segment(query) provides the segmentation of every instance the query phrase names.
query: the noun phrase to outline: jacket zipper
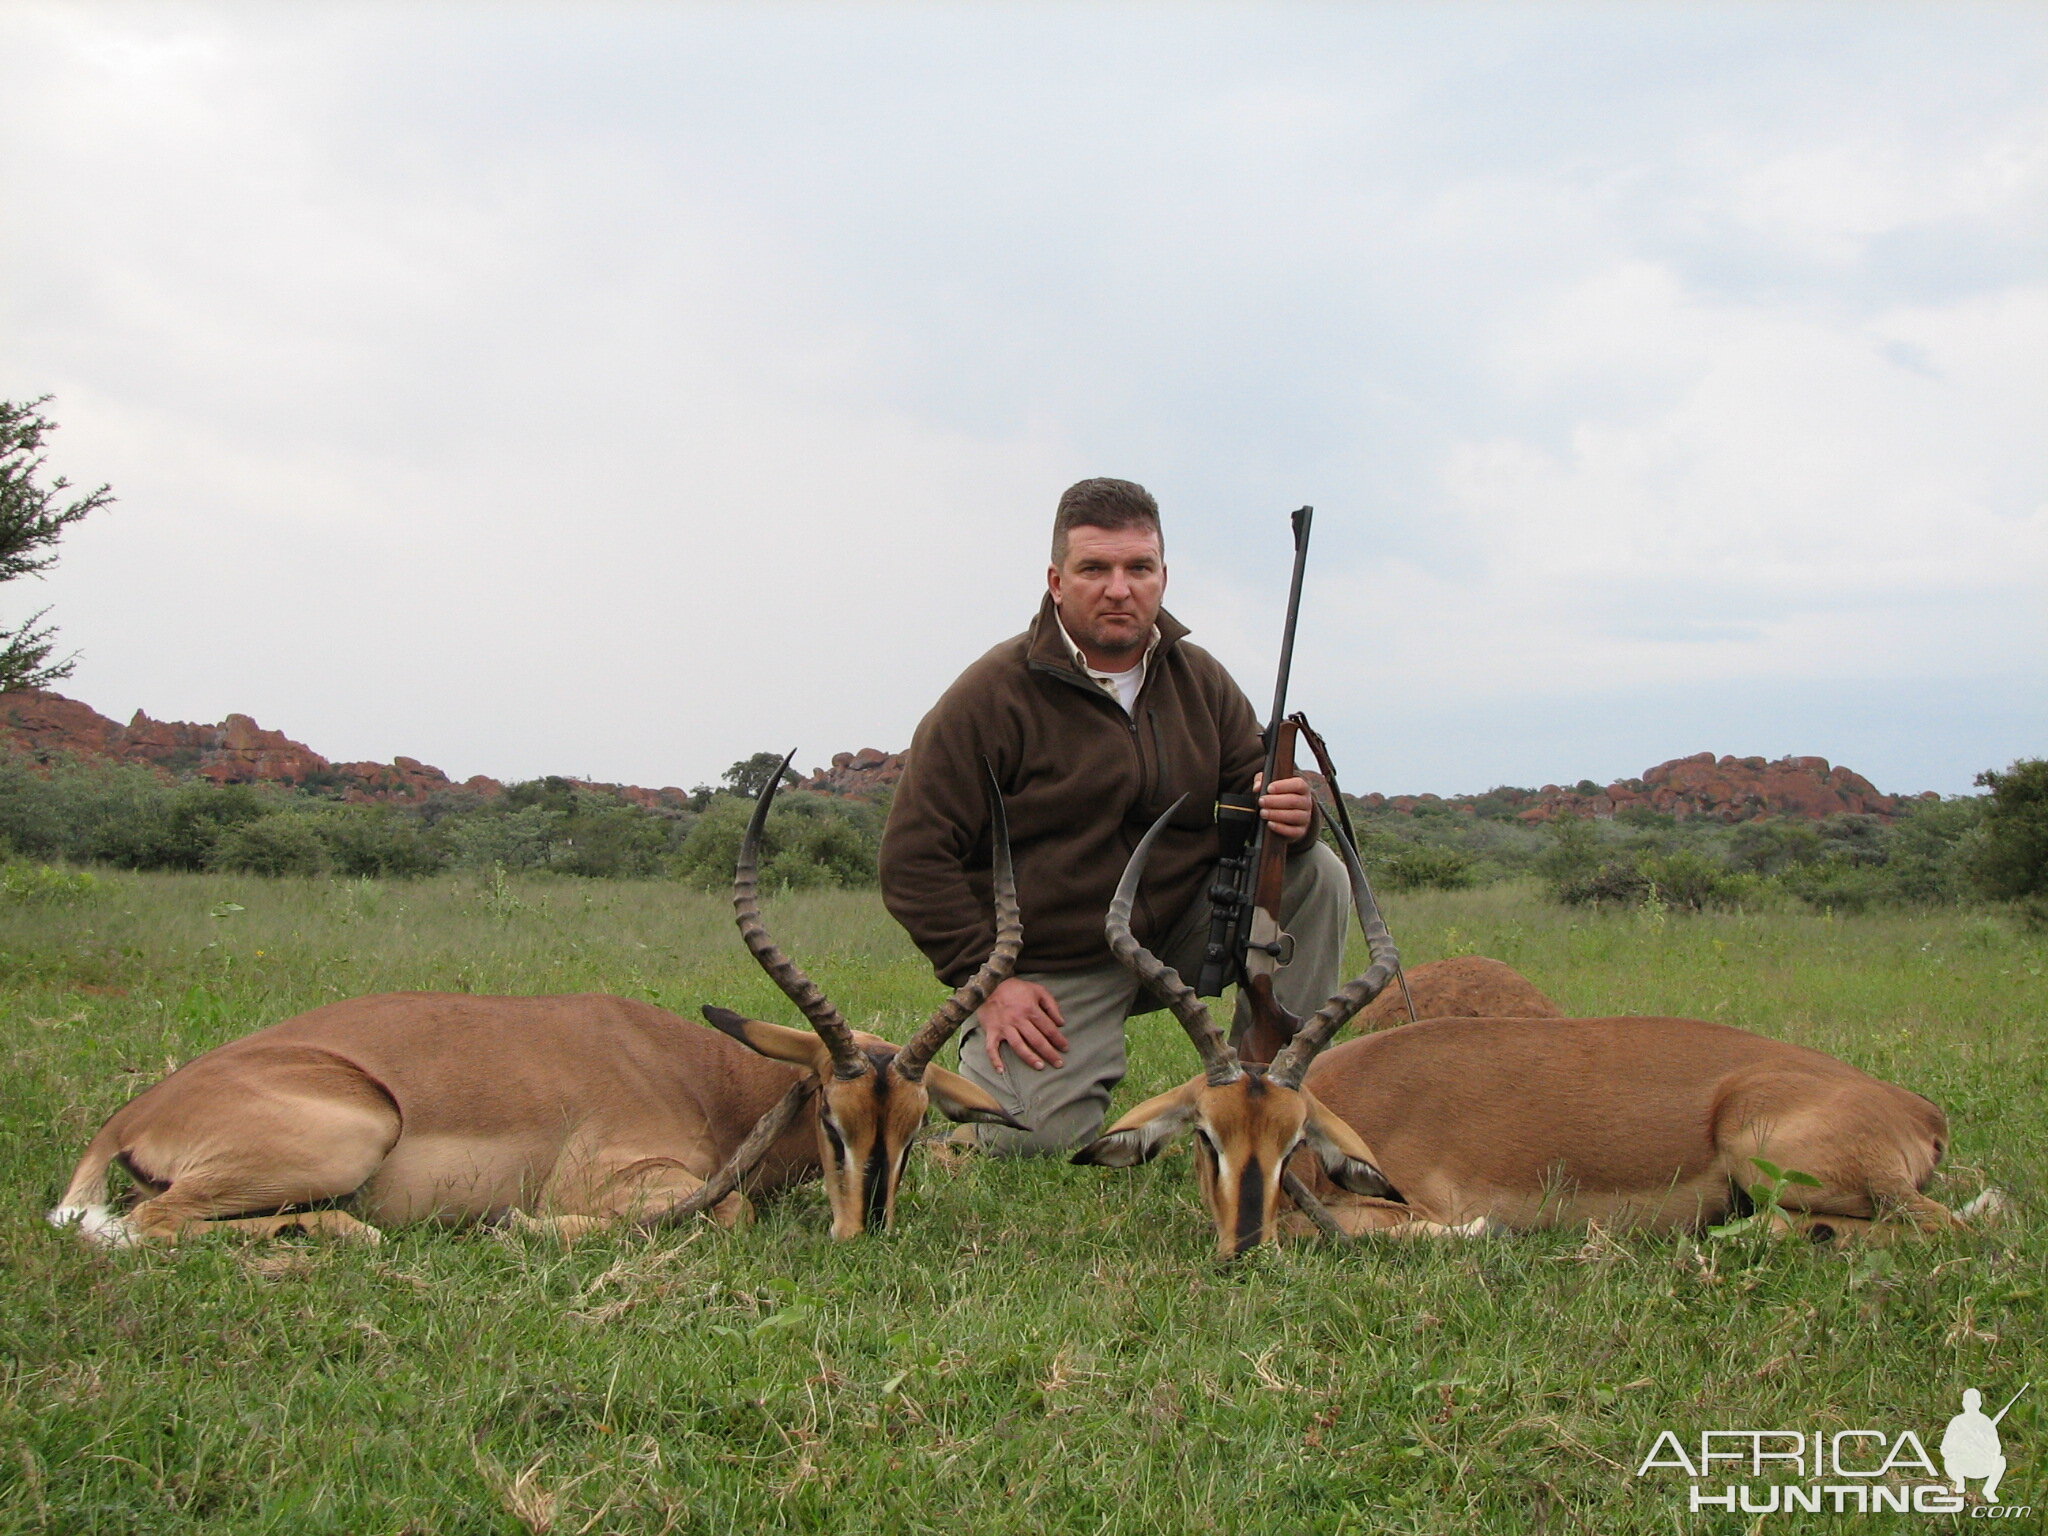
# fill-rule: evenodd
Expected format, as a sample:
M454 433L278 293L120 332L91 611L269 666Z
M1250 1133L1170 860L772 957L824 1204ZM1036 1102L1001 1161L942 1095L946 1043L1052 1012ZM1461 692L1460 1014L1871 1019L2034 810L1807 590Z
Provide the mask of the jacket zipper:
M1139 772L1139 795L1141 804L1149 804L1151 794L1141 735L1135 716L1128 712L1093 681L1069 669L1063 669L1041 661L1031 661L1026 664L1031 669L1054 677L1095 698L1122 718L1127 740L1132 748ZM1140 926L1149 931L1153 925L1150 903L1142 889L1138 893L1135 915ZM1136 843L1126 824L1121 833L1126 855L1135 849ZM1149 668L1138 697L1133 700L1134 709L1153 681ZM1148 707L1147 714L1152 723L1155 744L1158 740L1156 711Z

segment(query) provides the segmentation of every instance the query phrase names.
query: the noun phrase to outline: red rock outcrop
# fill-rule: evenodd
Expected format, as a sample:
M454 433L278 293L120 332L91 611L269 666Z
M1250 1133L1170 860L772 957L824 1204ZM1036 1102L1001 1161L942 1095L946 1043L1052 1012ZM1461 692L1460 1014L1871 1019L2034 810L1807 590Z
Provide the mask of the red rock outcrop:
M1573 788L1547 784L1536 790L1504 789L1446 800L1433 795L1366 795L1360 802L1368 809L1410 814L1435 809L1467 814L1509 814L1526 823L1541 824L1563 817L1606 819L1632 809L1668 814L1679 820L1699 817L1733 823L1781 815L1821 818L1841 814L1862 814L1893 821L1915 802L1940 798L1932 791L1916 795L1885 795L1859 774L1819 757L1732 757L1703 752L1652 767L1638 779L1617 781L1604 787L1583 783Z
M575 780L590 789L611 794L643 810L666 813L689 809L692 798L689 792L674 786L652 789L634 786L592 783Z
M456 786L442 770L403 755L388 763L334 762L276 731L264 729L246 715L234 714L218 725L155 721L139 710L126 728L81 703L53 693L31 690L0 694L0 742L44 762L56 754L151 767L167 775L195 775L220 784L261 782L328 789L354 802L418 802L435 793L458 788L487 799L504 794L505 784L479 774ZM584 787L653 811L676 812L690 806L690 793L673 785L657 789L588 782Z
M81 703L40 689L0 694L0 739L44 762L54 754L149 766L167 774L191 774L219 784L260 782L334 787L352 801L418 800L452 783L440 770L403 756L390 763L334 763L278 731L264 729L247 715L233 714L217 725L156 721L140 710L125 728ZM470 787L502 792L494 780L470 780Z
M793 787L816 792L859 796L873 794L894 786L904 772L905 758L901 753L885 753L875 748L865 748L857 752L842 752L834 755L829 768L814 769L812 775Z
M155 721L139 710L125 728L76 700L40 690L0 693L0 742L46 762L54 754L151 766L166 774L193 774L221 784L262 782L326 788L354 801L417 802L437 792L457 788L441 770L401 755L389 763L335 762L239 713L216 725ZM1860 775L1819 757L1737 758L1704 752L1658 765L1637 778L1607 785L1545 786L1536 791L1505 789L1465 796L1368 794L1359 801L1367 810L1509 816L1537 825L1564 816L1608 818L1632 808L1734 823L1774 815L1864 814L1892 820L1916 800L1939 799L1931 792L1918 796L1885 796ZM905 755L869 748L835 754L829 767L816 769L798 788L853 797L872 795L891 789L904 773ZM689 806L692 795L672 785L658 788L591 783L585 786L648 810L674 813ZM504 792L500 781L479 775L458 787L488 798Z

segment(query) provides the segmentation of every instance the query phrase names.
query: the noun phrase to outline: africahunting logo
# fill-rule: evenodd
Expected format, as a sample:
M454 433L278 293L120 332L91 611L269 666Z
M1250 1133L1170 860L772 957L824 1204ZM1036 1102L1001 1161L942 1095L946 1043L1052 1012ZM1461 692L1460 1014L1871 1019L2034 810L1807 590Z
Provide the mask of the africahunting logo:
M2000 1487L2009 1466L1998 1425L2028 1387L2024 1385L1994 1414L1986 1415L1979 1390L1968 1388L1937 1441L1938 1466L1916 1431L1863 1428L1830 1431L1794 1429L1702 1430L1690 1444L1669 1428L1659 1433L1636 1469L1635 1477L1664 1479L1677 1475L1691 1480L1686 1496L1690 1511L1715 1509L1759 1515L1800 1512L1957 1514L1967 1510L1971 1519L2029 1518L2031 1506L2000 1501Z

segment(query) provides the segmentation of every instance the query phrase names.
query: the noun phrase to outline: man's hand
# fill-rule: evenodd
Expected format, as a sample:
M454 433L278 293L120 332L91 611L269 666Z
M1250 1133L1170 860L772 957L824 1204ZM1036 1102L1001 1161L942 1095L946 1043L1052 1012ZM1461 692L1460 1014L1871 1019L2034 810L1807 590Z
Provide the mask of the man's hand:
M1039 984L1014 976L999 983L976 1014L991 1067L999 1074L1006 1071L1000 1050L1006 1043L1022 1061L1035 1069L1061 1065L1068 1044L1059 1007L1052 994Z
M1314 801L1307 782L1303 778L1296 777L1276 781L1272 789L1259 797L1260 815L1275 834L1288 843L1298 842L1309 830L1313 814ZM1254 792L1258 789L1263 776L1259 774L1254 781Z

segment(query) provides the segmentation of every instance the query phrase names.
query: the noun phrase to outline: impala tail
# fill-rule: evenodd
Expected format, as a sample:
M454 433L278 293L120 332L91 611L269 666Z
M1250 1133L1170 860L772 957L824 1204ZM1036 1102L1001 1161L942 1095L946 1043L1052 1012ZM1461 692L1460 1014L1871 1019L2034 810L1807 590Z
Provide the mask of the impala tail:
M58 1227L75 1227L79 1234L91 1241L108 1246L125 1246L133 1237L126 1218L114 1212L108 1203L108 1174L121 1149L121 1138L111 1122L88 1145L59 1204L47 1213L47 1221Z

